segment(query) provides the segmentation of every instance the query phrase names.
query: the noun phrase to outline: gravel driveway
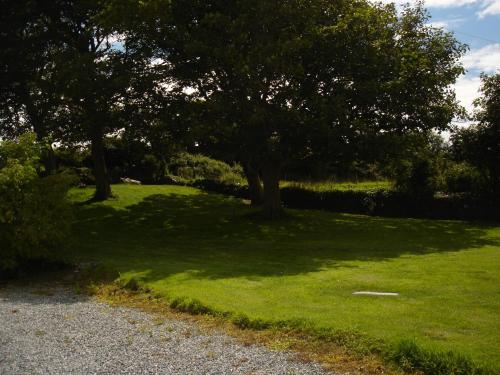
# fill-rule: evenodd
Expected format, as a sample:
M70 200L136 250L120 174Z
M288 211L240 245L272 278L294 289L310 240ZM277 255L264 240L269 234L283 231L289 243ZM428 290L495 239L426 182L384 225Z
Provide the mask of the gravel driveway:
M84 296L76 295L65 288L52 288L48 294L45 289L43 295L27 287L7 287L0 290L0 375L41 374L180 374L184 375L209 374L326 374L318 364L295 362L290 354L272 351L259 346L245 346L223 333L208 333L200 331L196 324L182 321L160 319L142 311L126 308L111 307Z

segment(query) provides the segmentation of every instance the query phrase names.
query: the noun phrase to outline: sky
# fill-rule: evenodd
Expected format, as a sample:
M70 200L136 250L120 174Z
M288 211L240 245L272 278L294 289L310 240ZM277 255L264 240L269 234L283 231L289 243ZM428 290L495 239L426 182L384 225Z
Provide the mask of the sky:
M428 0L424 3L432 18L430 22L433 26L440 27L453 32L458 40L468 45L470 49L461 61L468 72L459 78L455 86L457 97L463 106L469 111L473 108L472 101L477 97L480 84L479 76L481 72L490 73L500 73L500 0ZM417 2L413 0L382 0L387 3L395 1L398 5Z

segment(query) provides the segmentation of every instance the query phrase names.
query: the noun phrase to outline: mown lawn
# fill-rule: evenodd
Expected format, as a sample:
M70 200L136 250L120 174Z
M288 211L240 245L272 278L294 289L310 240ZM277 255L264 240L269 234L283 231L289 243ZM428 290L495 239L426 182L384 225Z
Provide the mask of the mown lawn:
M380 218L303 210L290 210L290 218L276 222L259 221L242 201L183 187L165 186L133 186L117 185L112 188L119 198L103 203L78 205L73 248L81 260L96 260L119 270L124 279L133 277L169 298L184 296L197 299L203 303L218 310L244 313L250 317L271 320L304 319L312 326L357 331L393 344L409 337L428 349L451 350L464 354L478 361L493 364L500 362L500 226L475 225L462 222ZM399 292L399 297L353 296L354 291ZM72 190L72 199L81 203L91 196L92 189Z

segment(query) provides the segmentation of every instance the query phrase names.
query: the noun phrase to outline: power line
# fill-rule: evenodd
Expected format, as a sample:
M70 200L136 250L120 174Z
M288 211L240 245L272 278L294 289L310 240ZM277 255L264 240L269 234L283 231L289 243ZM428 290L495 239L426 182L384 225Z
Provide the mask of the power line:
M488 42L495 43L500 43L500 41L497 41L486 38L480 36L467 33L459 31L454 30L450 30L454 32L454 33L461 34L474 38L483 40Z

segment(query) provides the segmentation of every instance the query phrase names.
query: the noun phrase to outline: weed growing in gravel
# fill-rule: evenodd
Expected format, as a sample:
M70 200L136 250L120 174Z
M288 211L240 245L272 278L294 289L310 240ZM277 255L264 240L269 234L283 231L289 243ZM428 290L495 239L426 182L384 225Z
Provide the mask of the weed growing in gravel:
M35 336L40 337L45 336L46 334L46 332L42 330L36 330L35 332Z

